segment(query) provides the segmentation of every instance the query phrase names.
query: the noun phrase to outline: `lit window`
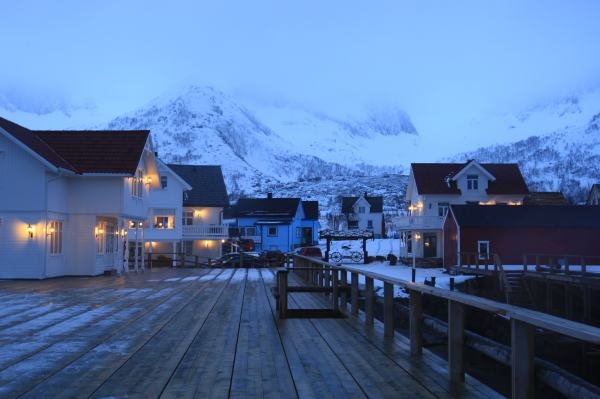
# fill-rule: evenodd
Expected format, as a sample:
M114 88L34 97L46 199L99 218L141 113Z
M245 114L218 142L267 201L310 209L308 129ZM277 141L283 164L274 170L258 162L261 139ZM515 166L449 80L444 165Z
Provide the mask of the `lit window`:
M106 228L105 224L101 223L96 228L97 251L98 254L104 254L105 252L105 232Z
M105 236L106 244L106 253L114 253L116 249L116 236L115 232L116 230L116 226L114 225L107 225L106 228Z
M169 217L167 216L157 216L156 218L155 216L154 228L159 229L165 229L170 228L169 225Z
M478 190L478 175L467 175L467 189L470 190Z
M277 227L275 226L270 226L272 227L268 227L268 236L277 236Z
M63 223L59 221L51 221L49 225L50 247L50 255L57 255L62 254L63 228Z

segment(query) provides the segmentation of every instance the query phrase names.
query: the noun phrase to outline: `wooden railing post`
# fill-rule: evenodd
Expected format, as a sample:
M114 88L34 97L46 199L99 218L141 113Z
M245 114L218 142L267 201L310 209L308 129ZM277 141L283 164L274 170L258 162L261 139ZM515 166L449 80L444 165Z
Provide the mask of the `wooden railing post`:
M418 356L422 354L422 294L417 291L410 290L409 316L410 324L410 348L412 356Z
M450 300L448 302L448 356L449 378L451 383L455 384L464 382L464 357L463 353L464 331L464 304Z
M580 263L581 269L581 273L584 277L585 276L587 272L587 268L586 261L584 257L581 257Z
M384 315L384 337L394 337L394 313L393 290L394 288L392 283L384 282L384 307L383 311Z
M325 287L330 288L331 286L331 276L333 271L331 267L327 267L325 271ZM331 295L328 293L326 293L326 295Z
M279 318L284 320L287 316L287 311L288 305L287 296L288 274L288 270L284 269L280 269L277 273L278 295L278 302Z
M342 310L345 311L347 310L347 286L348 288L347 270L343 269L340 272L341 287L342 289L340 293L340 305Z
M528 268L527 267L527 256L525 253L523 256L523 271L526 272L527 272Z
M149 268L152 269L152 253L150 252L146 255L148 255L148 260Z
M369 277L365 277L365 283L366 287L365 294L365 321L368 326L372 326L374 322L374 305L375 301L374 286L374 282L373 278Z
M338 275L339 271L338 269L333 269L331 270L332 276L332 304L333 310L339 310L339 273Z
M525 399L534 397L534 381L535 377L534 370L534 336L535 330L532 326L518 320L511 319L511 361L512 365L511 370L512 399Z
M351 276L351 314L355 316L359 315L358 314L359 308L359 299L358 297L359 293L358 286L359 278L358 273L352 271Z
M569 274L570 270L570 268L568 256L565 256L564 260L565 264L564 263L565 269L565 274Z
M195 260L194 258L195 266L196 267L200 266L199 265L199 256L197 255L195 255Z

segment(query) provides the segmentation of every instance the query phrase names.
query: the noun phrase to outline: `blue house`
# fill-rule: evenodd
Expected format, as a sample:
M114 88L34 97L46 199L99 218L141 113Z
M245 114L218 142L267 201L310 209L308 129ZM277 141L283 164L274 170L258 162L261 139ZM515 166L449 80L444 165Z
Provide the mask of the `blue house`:
M318 244L319 218L318 201L303 201L299 198L274 198L270 192L266 198L242 198L231 208L230 216L236 220L235 225L240 237L254 240L257 250L280 250L284 252L292 250L298 247Z

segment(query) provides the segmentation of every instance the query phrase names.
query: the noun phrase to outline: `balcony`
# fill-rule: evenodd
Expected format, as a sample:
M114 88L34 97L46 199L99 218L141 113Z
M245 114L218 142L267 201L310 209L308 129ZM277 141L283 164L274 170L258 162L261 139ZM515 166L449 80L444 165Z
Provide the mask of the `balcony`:
M407 215L405 216L398 216L393 219L392 223L395 228L399 230L414 230L437 229L442 229L445 217L436 215L432 216L411 216Z
M198 239L204 239L208 240L213 239L221 239L228 238L228 225L183 225L182 228L182 232L183 238Z

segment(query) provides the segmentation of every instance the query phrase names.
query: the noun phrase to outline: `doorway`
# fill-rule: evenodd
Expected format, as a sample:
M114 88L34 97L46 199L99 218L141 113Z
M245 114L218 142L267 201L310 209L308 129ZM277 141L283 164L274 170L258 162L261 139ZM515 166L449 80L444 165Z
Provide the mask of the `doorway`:
M436 234L430 234L424 234L423 237L423 254L424 258L433 258L437 257L437 238Z

